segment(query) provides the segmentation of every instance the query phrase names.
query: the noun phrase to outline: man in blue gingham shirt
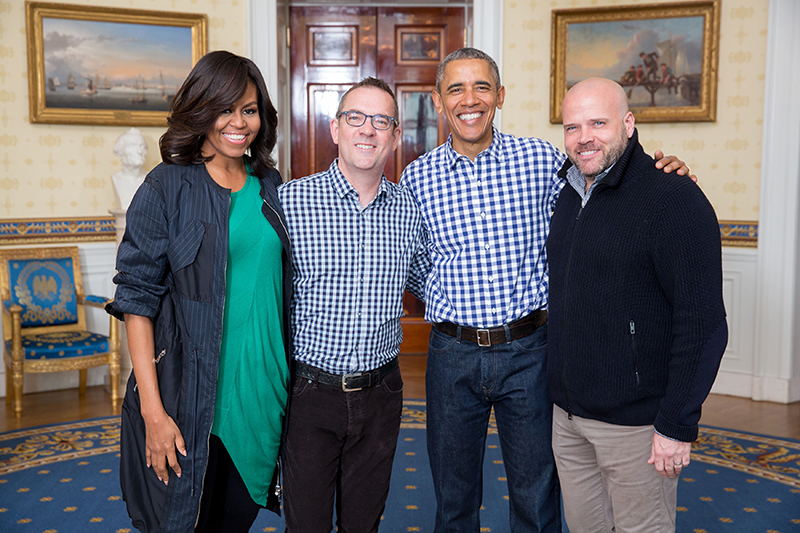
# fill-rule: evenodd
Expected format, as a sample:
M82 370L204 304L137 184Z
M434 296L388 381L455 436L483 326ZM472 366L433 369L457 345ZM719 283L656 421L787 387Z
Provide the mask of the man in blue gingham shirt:
M444 115L452 132L449 141L408 165L400 181L416 196L427 228L432 266L425 288L425 319L432 323L426 374L427 418L427 443L437 503L435 533L479 531L483 454L489 415L494 410L508 482L511 532L561 532L560 497L551 447L552 407L547 391L546 361L548 280L545 248L550 218L563 183L556 176L566 157L547 141L504 134L491 127L496 108L502 108L505 93L496 63L482 51L466 48L452 53L440 64L433 99L438 112Z
M500 133L491 126L496 108L501 108L505 94L495 62L481 51L467 48L451 53L440 65L433 99L438 112L445 115L452 133L449 141L411 163L404 172L400 183L409 187L419 203L428 232L432 267L425 289L425 319L432 323L426 374L427 416L427 441L437 503L435 533L479 531L483 453L490 411L494 409L508 481L511 532L561 532L558 486L550 444L552 413L545 373L547 281L544 247L550 218L561 185L555 177L565 158L553 145L538 139L522 139Z
M287 183L280 187L279 195L286 212L294 259L293 338L295 359L333 374L347 374L376 369L397 357L402 336L400 319L403 315L402 295L406 288L420 298L430 263L424 240L424 228L417 204L409 190L385 179L381 179L376 198L365 208L361 207L358 193L343 175L336 158L327 171Z
M330 531L335 498L339 531L364 532L377 530L386 500L402 410L402 385L397 356L402 338L403 294L406 288L420 298L430 264L423 222L417 204L409 190L386 180L382 169L400 140L397 104L392 90L382 81L368 77L344 94L330 129L339 154L327 171L284 184L279 190L292 242L294 272L292 325L294 346L293 383L284 448L285 510L287 533Z

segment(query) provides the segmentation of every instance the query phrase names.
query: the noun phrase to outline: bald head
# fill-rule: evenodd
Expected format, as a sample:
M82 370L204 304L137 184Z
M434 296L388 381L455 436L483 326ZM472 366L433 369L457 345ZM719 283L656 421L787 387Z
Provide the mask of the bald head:
M562 114L564 127L565 145L568 157L587 179L587 183L591 183L596 176L614 164L624 151L629 139L633 136L635 120L628 107L627 97L621 86L614 81L602 78L589 78L578 83L570 89L562 103Z
M584 80L576 84L569 90L562 103L562 111L568 107L571 112L573 107L592 105L605 108L608 114L614 114L622 119L629 110L626 93L622 87L616 82L608 79L595 77Z

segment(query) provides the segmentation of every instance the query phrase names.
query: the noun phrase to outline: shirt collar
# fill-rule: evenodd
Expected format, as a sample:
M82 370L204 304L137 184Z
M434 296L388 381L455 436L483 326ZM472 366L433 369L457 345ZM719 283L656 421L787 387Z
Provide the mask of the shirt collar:
M338 166L338 157L333 160L328 170L331 184L334 189L340 198L344 199L346 196L351 194L357 197L358 193L343 174ZM372 203L382 201L392 195L396 188L386 179L385 175L382 175L377 194Z
M488 148L479 153L476 159L483 156L493 158L499 162L503 160L503 139L498 130L492 125L492 143ZM452 145L452 134L451 132L446 143L447 147L447 159L448 165L451 169L457 162L461 158L469 159L468 157L457 152Z

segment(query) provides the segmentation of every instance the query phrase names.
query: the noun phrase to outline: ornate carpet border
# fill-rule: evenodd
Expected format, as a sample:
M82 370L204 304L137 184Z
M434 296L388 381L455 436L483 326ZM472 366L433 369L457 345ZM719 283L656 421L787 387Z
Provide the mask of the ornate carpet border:
M100 454L119 452L120 417L111 417L15 431L0 434L0 476L44 465ZM800 442L786 439L750 434L718 428L701 426L699 437L692 450L692 460L756 476L800 489ZM400 427L407 429L426 429L425 401L405 400ZM497 433L496 425L493 415L489 427L489 433Z
M693 444L691 458L701 462L727 468L787 485L800 489L800 442L771 437L743 433L724 429L701 426L698 441Z
M74 459L107 453L119 452L120 426L120 417L112 417L22 430L0 434L0 476L23 470Z

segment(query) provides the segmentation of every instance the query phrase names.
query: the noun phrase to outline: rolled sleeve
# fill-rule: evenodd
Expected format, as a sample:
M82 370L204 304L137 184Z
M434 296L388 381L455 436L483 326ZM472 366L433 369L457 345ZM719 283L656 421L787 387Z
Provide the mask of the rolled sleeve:
M169 227L163 198L156 189L147 180L140 187L132 201L126 215L126 230L117 253L116 269L117 273L113 280L117 286L114 301L106 305L106 311L122 320L125 314L133 314L153 318L158 313L162 296L166 293L165 277L167 268L167 251L169 240Z

